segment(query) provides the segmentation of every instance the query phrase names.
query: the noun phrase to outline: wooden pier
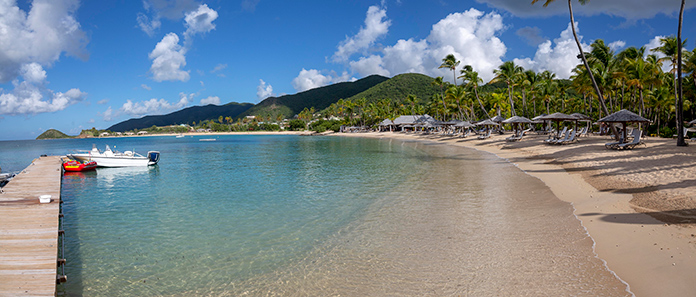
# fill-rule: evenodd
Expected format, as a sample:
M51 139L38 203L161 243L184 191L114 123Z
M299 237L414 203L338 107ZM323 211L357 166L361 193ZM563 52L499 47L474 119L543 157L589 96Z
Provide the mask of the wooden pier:
M60 157L56 156L38 158L4 187L0 197L0 296L56 296L56 284L63 276L57 274L57 267L63 260L58 258L61 187L62 170ZM40 203L38 198L42 195L51 195L51 203Z

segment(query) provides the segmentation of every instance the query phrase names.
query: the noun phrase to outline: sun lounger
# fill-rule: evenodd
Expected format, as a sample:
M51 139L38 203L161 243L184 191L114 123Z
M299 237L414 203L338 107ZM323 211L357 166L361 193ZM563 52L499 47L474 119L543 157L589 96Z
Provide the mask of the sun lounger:
M567 127L563 127L565 128L559 134L554 137L544 140L545 143L550 144L550 143L554 143L559 139L566 133L567 129Z
M577 137L578 137L580 133L576 133L575 130L571 130L571 132L569 132L570 136L569 138L563 141L559 142L556 143L559 144L563 144L563 145L572 143L577 141Z
M552 144L562 144L565 142L570 140L571 138L571 134L574 134L574 130L567 130L563 138L557 140L549 143ZM574 136L573 137L574 139Z
M617 145L615 149L632 149L636 146L640 144L641 144L645 145L643 141L641 140L641 136L642 132L637 129L635 129L631 132L633 132L633 140L630 142L625 143Z
M478 136L478 139L481 140L485 139L490 138L491 132L493 130L489 129L486 134Z

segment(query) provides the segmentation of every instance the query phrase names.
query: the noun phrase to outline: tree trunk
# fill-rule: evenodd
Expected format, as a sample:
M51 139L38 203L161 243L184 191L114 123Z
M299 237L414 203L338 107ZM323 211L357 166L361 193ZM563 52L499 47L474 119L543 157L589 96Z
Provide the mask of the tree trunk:
M685 3L685 0L682 0L680 9L678 30L677 39L677 44L678 48L677 59L678 91L677 108L677 146L685 146L689 145L685 142L684 135L683 122L682 118L683 114L682 81L682 46L681 48L682 41L681 37L682 29L683 15Z
M514 104L512 96L513 90L514 92L512 85L508 82L509 100L510 100L511 108L511 116L515 116L516 115L515 110Z
M604 112L609 115L608 110L604 102L604 99L592 73L583 51L582 47L580 43L576 32L572 7L571 0L568 0L568 4L569 8L572 32L577 46L579 50L581 58L591 80L594 88L598 96L598 100ZM613 125L610 125L612 131L617 141L620 139L620 135L617 130Z
M490 119L490 117L487 112L483 106L483 105L479 97L477 90L477 86L474 86L474 89L475 95L482 111L483 111L484 115Z

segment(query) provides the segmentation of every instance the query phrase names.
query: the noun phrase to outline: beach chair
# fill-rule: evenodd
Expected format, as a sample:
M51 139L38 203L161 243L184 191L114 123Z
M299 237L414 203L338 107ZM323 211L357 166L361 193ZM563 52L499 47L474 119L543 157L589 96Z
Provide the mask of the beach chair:
M645 145L645 143L641 140L641 136L642 132L638 129L635 129L631 132L633 132L633 140L630 142L619 144L614 148L617 149L632 149L636 146L641 144Z
M574 133L574 130L570 129L572 130L567 130L563 137L555 141L548 143L551 144L561 144L569 140L572 133Z
M560 133L553 137L547 138L549 139L544 140L545 143L550 144L555 142L559 139L566 133L567 129L567 127L563 127L565 128Z
M559 142L556 143L559 144L563 144L563 145L572 143L577 141L577 137L578 138L580 134L579 132L575 132L575 130L571 130L569 138L563 141Z
M468 137L471 131L471 129L465 129L467 130L463 132L462 135L460 135L461 138L465 138Z
M485 139L490 138L492 129L489 129L486 134L478 136L478 139L481 140Z
M511 142L513 142L521 140L524 135L524 132L526 131L519 131L519 132L511 136L506 138L506 141Z

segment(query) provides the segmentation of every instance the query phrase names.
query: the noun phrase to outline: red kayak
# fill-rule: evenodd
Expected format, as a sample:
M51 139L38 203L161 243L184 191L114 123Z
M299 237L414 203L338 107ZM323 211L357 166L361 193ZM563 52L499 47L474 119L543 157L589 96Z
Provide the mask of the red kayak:
M75 172L79 172L84 171L93 170L97 167L97 163L95 161L87 162L83 162L76 160L70 160L63 162L63 167L65 171Z

